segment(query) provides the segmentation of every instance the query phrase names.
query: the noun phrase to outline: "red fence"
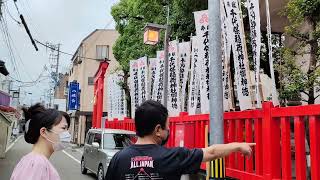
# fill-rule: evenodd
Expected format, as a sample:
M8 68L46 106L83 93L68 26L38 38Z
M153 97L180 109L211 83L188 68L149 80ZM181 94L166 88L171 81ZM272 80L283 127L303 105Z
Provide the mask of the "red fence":
M249 159L244 157L238 153L231 154L226 160L227 176L239 179L293 179L294 177L299 180L306 180L308 176L313 180L320 180L320 105L316 105L289 107L274 107L269 102L263 104L262 110L256 110L237 112L228 112L224 114L225 143L236 142L256 142L257 146L255 147L253 156ZM186 113L181 113L179 117L170 117L170 138L168 144L169 147L180 146L191 148L201 148L205 147L206 134L205 130L209 122L209 114L199 115L189 115ZM106 127L118 129L135 130L134 123L131 119L117 120L106 122ZM306 139L306 131L310 135ZM310 157L311 163L306 163L310 161L306 157ZM310 150L306 148L310 143Z

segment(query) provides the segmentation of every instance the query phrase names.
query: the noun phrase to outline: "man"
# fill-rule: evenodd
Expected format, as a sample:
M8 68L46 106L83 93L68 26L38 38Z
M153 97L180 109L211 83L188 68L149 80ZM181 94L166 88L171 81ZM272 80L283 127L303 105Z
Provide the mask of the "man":
M141 179L145 180L149 179L180 180L182 174L191 174L196 173L200 168L201 163L210 161L227 156L231 153L239 151L245 155L251 155L252 151L250 146L254 146L254 143L236 143L216 145L201 149L194 149L190 150L182 147L169 149L162 146L168 141L169 136L169 132L168 110L161 104L155 101L150 100L145 102L136 109L135 116L136 133L138 137L136 144L126 148L116 154L115 155L110 162L105 180L137 180Z

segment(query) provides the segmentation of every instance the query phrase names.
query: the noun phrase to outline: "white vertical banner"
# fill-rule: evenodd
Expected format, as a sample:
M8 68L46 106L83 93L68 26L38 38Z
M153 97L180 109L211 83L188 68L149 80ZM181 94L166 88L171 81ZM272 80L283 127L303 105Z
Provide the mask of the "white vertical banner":
M228 30L229 27L230 29L230 22L226 15L225 11L221 11L221 15L222 37L222 71L223 91L223 99L224 111L229 111L230 109L234 109L233 98L232 94L233 89L231 83L230 61L231 51L231 39L230 41L231 36ZM221 9L224 9L224 4L225 3L221 2Z
M148 72L147 74L148 69L147 62L147 57L142 57L137 60L138 62L138 74L139 92L139 105L146 101L148 98L148 87L147 83L148 77L147 79Z
M131 103L131 117L134 118L135 110L139 105L139 91L138 74L138 61L136 60L131 60L130 63L130 85Z
M196 27L196 32L197 36L201 38L201 42L200 47L201 51L199 51L199 58L202 59L200 81L200 90L201 98L200 96L201 104L201 113L209 113L209 67L210 63L209 56L209 34L208 29L209 31L209 25L208 10L203 10L205 11L200 11L194 12L195 23Z
M181 106L181 111L185 111L186 93L186 89L189 72L190 67L191 55L191 43L189 42L181 42L183 43L179 43L179 66L179 87Z
M255 76L254 74L255 84L255 93L257 104L256 108L262 108L261 98L260 89L259 91L260 77L260 59L261 41L260 14L259 1L257 0L247 0L247 6L249 18L250 29L251 43L253 56L254 66L254 70Z
M178 58L178 42L179 41L176 40L169 42L168 61L168 101L167 106L169 113L170 116L178 116L180 111L181 111L180 105L181 105L180 101L179 84L179 77Z
M107 109L108 115L107 113L108 119L108 120L112 120L113 118L113 114L112 109L113 105L112 98L112 81L111 77L112 78L110 74L107 78ZM96 102L96 98L95 96L95 100Z
M251 87L248 59L247 57L245 45L245 37L240 9L239 8L238 0L226 0L226 6L227 16L229 16L231 23L232 33L231 31L232 36L233 52L235 69L235 73L237 88L237 93L241 111L242 110L253 109L250 89Z
M157 51L157 61L156 76L155 80L153 96L153 100L155 100L163 104L164 104L163 88L164 84L164 51Z
M269 53L269 60L270 70L272 81L272 99L273 105L278 106L280 104L278 98L278 94L276 89L275 78L273 63L273 58L272 54L273 52L272 48L271 29L271 22L270 17L269 4L269 0L265 0L266 8L267 26L268 45Z
M149 70L148 81L149 87L148 87L150 95L149 93L149 99L153 99L154 101L153 97L153 93L155 92L154 88L155 90L155 84L156 74L157 62L157 58L149 58L149 65L148 72Z
M115 105L113 106L114 110L113 108L114 116L115 118L119 119L119 90L117 82L118 84L118 78L117 74L113 74L113 91L114 93L113 98L113 102L115 102Z
M189 114L192 115L196 114L197 104L199 88L200 83L199 78L200 80L201 62L202 62L200 58L199 57L200 47L202 37L195 36L193 37L192 38L192 42L191 63L191 72L189 89L188 110Z
M125 99L125 95L124 91L120 85L118 84L120 83L117 83L118 87L119 95L119 119L123 120L124 118L125 116L126 118L126 110ZM118 82L123 82L123 73L119 73L118 80Z

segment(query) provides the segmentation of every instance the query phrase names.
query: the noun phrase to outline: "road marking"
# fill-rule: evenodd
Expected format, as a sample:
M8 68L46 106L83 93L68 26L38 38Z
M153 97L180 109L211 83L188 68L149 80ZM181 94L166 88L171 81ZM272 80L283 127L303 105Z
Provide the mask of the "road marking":
M73 156L68 153L64 150L62 152L69 157L78 163L81 164L81 162Z
M6 153L14 146L16 142L20 140L23 136L24 135L21 135L17 138L16 139L6 150L5 153Z

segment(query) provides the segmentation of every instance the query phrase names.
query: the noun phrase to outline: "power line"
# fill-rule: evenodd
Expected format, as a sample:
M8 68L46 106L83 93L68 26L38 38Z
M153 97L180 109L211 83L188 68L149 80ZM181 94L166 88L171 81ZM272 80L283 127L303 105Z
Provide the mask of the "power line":
M60 52L62 54L68 55L70 56L74 56L74 54L62 51L48 45L44 43L37 40L38 39L33 39L36 40L34 41L41 45L52 50ZM76 56L80 58L94 60L101 61L101 59L86 57L80 56ZM111 60L105 59L106 61L110 61Z
M18 67L15 56L14 55L12 48L11 42L10 39L11 41L11 36L10 36L6 20L6 18L2 15L3 22L2 20L1 23L1 30L3 34L4 39L7 47L9 51L9 55L10 57L11 63L14 69L14 72L17 72L17 76L20 80L21 78L20 74L18 68Z
M6 11L9 15L13 21L14 21L19 25L21 25L21 21L20 23L16 18L13 17L9 10L9 9L6 4L4 6Z

